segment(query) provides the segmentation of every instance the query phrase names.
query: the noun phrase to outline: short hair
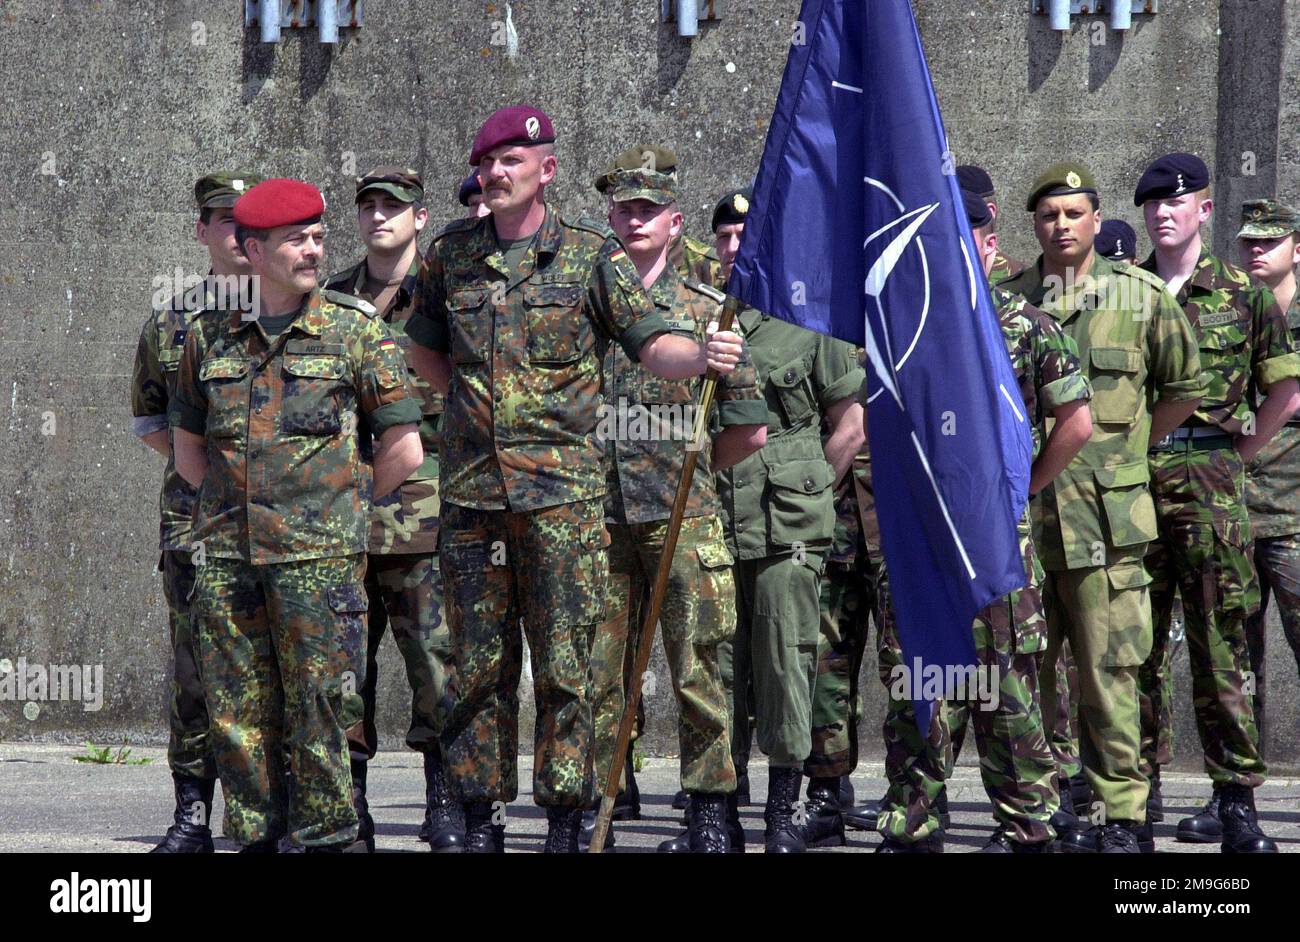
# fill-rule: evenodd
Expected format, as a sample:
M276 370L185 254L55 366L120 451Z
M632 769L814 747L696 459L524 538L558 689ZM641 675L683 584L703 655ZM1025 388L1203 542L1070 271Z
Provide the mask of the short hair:
M266 242L269 236L271 230L251 228L240 223L236 223L236 243L240 252L245 252L245 244L248 239L253 239L260 242Z
M199 214L199 221L205 226L210 224L213 208L214 207L205 207L200 209Z

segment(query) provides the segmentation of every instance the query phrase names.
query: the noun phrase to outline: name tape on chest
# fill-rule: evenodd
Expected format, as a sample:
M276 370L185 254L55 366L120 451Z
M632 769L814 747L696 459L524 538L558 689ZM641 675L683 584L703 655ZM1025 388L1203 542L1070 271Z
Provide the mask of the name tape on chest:
M1237 322L1237 313L1231 310L1217 311L1204 313L1198 316L1198 323L1202 328L1215 327Z
M299 339L293 339L286 344L285 353L289 355L328 356L344 356L346 352L345 345L338 343L329 343L315 340Z

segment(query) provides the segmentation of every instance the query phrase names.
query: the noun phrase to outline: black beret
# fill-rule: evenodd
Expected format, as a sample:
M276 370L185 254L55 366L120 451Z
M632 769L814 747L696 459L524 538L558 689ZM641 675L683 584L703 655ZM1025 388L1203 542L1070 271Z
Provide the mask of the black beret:
M976 165L963 165L956 168L956 172L959 188L973 193L986 199L991 199L995 194L995 188L990 176L984 169Z
M471 196L482 193L482 188L477 169L475 169L463 180L458 189L458 200L462 206L469 207L469 200Z
M715 234L720 226L734 224L745 224L752 196L752 191L750 187L745 187L729 191L721 197L715 206L711 221L712 230Z
M977 229L990 224L993 220L993 215L984 197L969 190L963 189L961 193L967 218L972 229Z
M1094 244L1095 252L1113 261L1118 261L1135 257L1137 252L1137 236L1135 230L1124 221L1115 219L1106 219L1102 223Z
M1209 186L1210 180L1209 170L1203 160L1195 155L1186 153L1170 153L1154 161L1140 177L1135 191L1134 204L1141 207L1147 200L1170 198L1201 190Z

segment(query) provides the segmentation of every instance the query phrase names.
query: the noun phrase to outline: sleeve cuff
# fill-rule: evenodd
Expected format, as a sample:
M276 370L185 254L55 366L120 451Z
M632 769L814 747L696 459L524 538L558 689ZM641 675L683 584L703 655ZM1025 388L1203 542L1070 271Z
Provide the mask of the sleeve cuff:
M1090 400L1093 395L1091 382L1081 374L1074 374L1047 384L1039 392L1039 401L1044 411L1050 412L1063 405L1080 400Z
M745 399L743 400L723 400L718 403L718 414L720 425L724 427L744 425L768 425L767 405L765 399Z
M447 354L450 350L450 338L447 326L438 324L430 318L422 315L418 312L406 322L405 329L408 336L416 343L421 346L440 353Z
M1258 386L1265 389L1278 381L1290 378L1300 378L1300 354L1289 353L1282 356L1265 359L1257 364L1255 370L1255 378Z
M170 407L169 416L170 424L185 431L201 436L206 434L206 411L194 407L178 399L174 399Z
M415 397L407 397L400 400L383 405L367 415L367 421L371 427L373 436L377 438L390 428L399 425L409 424L418 426L422 418L422 414L419 402Z
M1198 376L1194 379L1169 382L1161 384L1159 388L1159 397L1161 401L1185 401L1203 398L1207 392L1207 387L1202 377Z
M823 388L819 393L820 406L824 410L847 397L855 395L865 383L865 371L859 367L855 367L829 385Z
M666 322L658 312L641 317L637 320L618 337L619 342L629 357L634 362L640 363L639 354L642 346L656 334L671 332Z
M152 415L150 416L137 416L133 417L132 429L135 435L142 438L148 435L168 429L169 423L166 415Z

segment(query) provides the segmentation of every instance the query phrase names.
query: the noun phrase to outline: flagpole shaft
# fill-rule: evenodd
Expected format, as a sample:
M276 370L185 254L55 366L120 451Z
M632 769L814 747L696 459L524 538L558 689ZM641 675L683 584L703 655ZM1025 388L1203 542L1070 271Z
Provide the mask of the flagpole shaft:
M663 603L686 504L689 497L695 469L707 430L708 418L720 374L711 368L706 372L699 398L691 440L686 447L683 465L672 507L668 528L649 603L643 619L624 709L613 750L595 826L588 852L595 855L602 852L612 816L626 753L642 692L642 678L647 670L652 650L655 630ZM720 331L730 330L741 302L729 295L717 323Z

